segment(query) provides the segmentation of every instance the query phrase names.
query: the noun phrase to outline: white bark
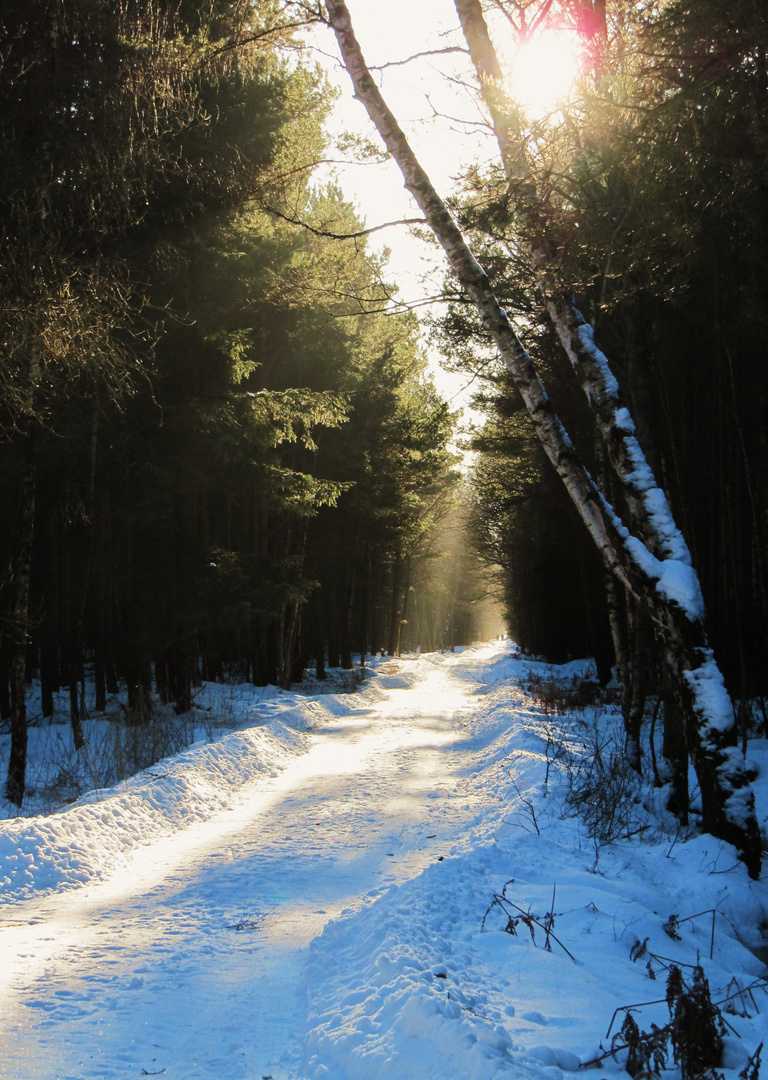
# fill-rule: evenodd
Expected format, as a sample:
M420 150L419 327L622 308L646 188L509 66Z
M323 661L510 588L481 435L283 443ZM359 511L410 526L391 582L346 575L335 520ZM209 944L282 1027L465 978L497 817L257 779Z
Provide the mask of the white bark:
M607 567L651 612L685 712L699 734L700 780L705 811L705 829L737 845L752 875L760 874L760 840L754 813L754 803L740 762L732 752L727 740L733 717L728 696L702 629L703 608L694 596L698 583L688 561L667 556L681 553L672 531L657 554L631 533L617 518L579 458L550 401L529 356L496 298L488 279L432 185L370 74L353 31L351 19L344 0L326 0L327 12L357 99L361 101L403 176L407 190L412 194L498 349L525 404L543 448L564 483ZM638 477L638 490L658 504L646 474ZM635 437L629 416L619 416L619 431ZM593 367L600 370L601 360L590 350ZM584 344L593 349L585 333Z
M622 402L619 387L604 353L596 345L592 329L583 318L574 301L551 289L542 275L539 283L546 310L583 389L601 432L608 458L622 486L632 536L628 541L638 562L644 566L659 598L650 595L649 609L663 646L662 652L678 702L687 721L688 738L702 793L705 828L725 837L744 823L745 837L740 846L745 850L751 846L759 866L759 834L742 758L735 752L736 736L735 715L720 672L706 638L704 601L684 536L674 520L664 492L657 483L638 440L631 415ZM501 69L484 20L480 0L455 0L455 5L489 112L507 177L511 182L520 172L527 177L525 184L531 225L542 218L539 198L524 163L525 149L514 136L519 127L504 95ZM533 248L527 252L533 270L544 260ZM545 249L549 238L542 234L541 243Z
M631 527L659 561L671 560L690 567L691 557L685 540L673 519L665 494L656 482L636 435L633 421L621 398L618 383L612 373L606 355L596 346L592 329L581 315L574 301L556 293L543 275L539 275L539 284L546 310L586 395L603 437L610 461L621 483L627 501ZM530 205L534 225L540 202L525 161L525 149L515 136L518 126L514 105L510 110L502 84L502 72L486 26L479 0L455 0L455 5L493 126L506 176L512 182L521 171L526 177L524 194ZM675 598L681 606L689 606L692 618L701 617L703 603L698 582L691 580L688 593ZM532 247L525 253L534 272L543 261L543 254ZM546 246L547 236L541 236L542 246Z

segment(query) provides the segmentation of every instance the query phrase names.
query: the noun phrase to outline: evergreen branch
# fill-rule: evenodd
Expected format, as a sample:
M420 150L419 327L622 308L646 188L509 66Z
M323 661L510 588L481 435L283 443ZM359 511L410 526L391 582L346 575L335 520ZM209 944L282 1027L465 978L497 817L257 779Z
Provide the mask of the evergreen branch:
M247 46L262 41L275 35L299 29L313 24L317 22L322 21L318 15L301 21L279 24L241 38L235 38L228 41L223 45L209 52L195 67L200 68L214 60L222 54L242 49Z

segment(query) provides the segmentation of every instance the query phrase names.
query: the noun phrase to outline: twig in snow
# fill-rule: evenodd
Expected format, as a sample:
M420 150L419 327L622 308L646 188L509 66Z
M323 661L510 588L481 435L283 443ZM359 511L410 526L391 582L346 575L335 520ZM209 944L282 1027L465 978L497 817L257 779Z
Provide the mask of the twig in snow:
M539 927L545 934L545 947L550 951L549 941L550 937L558 944L574 963L578 963L575 958L554 933L552 928L555 920L553 892L553 906L548 914L540 918L523 909L510 900L506 895L506 887L513 883L513 878L504 885L501 894L493 894L493 899L484 916L481 925L481 933L485 928L485 922L492 909L497 906L503 911L507 918L507 924L503 929L507 932L516 937L517 927L521 922L527 927L531 935L532 941L535 945L535 927Z
M227 925L226 929L238 932L253 931L261 928L267 916L265 912L261 911L252 916L246 914L236 923Z

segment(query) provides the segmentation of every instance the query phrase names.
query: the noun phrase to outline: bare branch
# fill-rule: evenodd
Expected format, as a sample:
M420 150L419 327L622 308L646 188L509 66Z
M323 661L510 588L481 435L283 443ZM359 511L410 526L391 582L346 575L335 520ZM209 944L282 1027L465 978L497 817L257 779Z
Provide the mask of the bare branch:
M444 55L454 53L468 55L468 49L458 46L449 46L442 49L424 51L416 53L402 60L394 61L390 61L380 65L370 65L370 71L382 71L389 68L407 65L415 60L421 59L426 57Z
M425 218L410 218L387 222L371 227L348 233L337 233L329 230L316 227L297 217L288 215L269 205L263 205L266 211L287 222L298 226L318 236L341 240L357 239L388 228L403 225L427 225Z

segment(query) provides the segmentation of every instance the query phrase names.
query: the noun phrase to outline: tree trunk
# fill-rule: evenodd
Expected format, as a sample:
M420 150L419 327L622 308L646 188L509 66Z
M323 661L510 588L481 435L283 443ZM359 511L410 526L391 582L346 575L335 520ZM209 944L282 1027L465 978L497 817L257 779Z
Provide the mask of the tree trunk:
M28 734L26 716L26 663L30 631L29 598L36 490L36 471L34 434L31 430L26 436L25 457L19 501L19 537L13 572L14 598L11 614L9 670L11 715L11 745L6 784L6 799L18 807L22 806L25 790Z
M65 595L64 600L67 623L68 638L62 656L65 683L69 688L70 710L70 721L75 749L80 750L85 743L81 717L81 706L78 690L79 675L82 662L80 623L79 617L82 593L74 597L73 576L78 577L78 589L81 585L80 572L73 575L73 561L77 559L76 538L70 535L65 555Z
M399 658L402 653L402 642L403 628L407 623L409 611L409 601L411 585L412 561L412 557L410 553L404 558L403 577L401 591L401 606L398 620L397 631L397 647L396 653Z
M661 659L667 681L681 715L702 795L704 829L736 844L753 876L759 875L761 852L753 799L741 758L735 753L736 733L733 709L705 635L703 598L687 545L643 452L631 416L621 400L618 384L602 351L595 344L594 335L573 301L554 289L541 274L540 285L545 307L598 423L608 458L620 483L631 531L646 550L635 553L655 586L636 595L645 605L655 623L663 622ZM507 177L528 173L523 162L524 149L514 137L517 129L504 107L502 72L487 29L479 0L454 0L493 125ZM525 184L528 224L534 224L541 202L529 180ZM540 251L527 252L534 271L545 262L551 239L543 232ZM684 589L676 594L665 590L663 578L669 574L683 579ZM746 793L741 811L738 807L734 791Z
M662 752L671 769L671 793L667 806L683 825L688 825L689 794L688 777L688 750L684 719L673 697L666 693L664 700L664 722Z
M327 664L329 668L339 668L341 664L341 634L340 630L341 618L341 611L338 582L334 577L330 593L326 598L326 621L328 630L327 637Z
M319 605L314 626L314 634L315 676L318 681L324 681L326 678L326 642L322 627L322 614L323 608Z
M529 228L540 232L537 242L538 250L532 248L524 253L538 277L544 306L584 392L601 434L608 459L620 483L626 503L630 526L657 560L672 559L690 565L690 554L682 534L673 519L664 493L656 482L637 437L634 423L620 396L618 384L610 369L607 358L595 344L593 332L576 306L574 299L552 285L541 268L545 264L552 239L547 235L546 216L541 213L542 202L531 180L527 178L522 188L527 203L521 211ZM515 108L510 110L503 89L503 76L478 0L454 0L485 101L490 111L505 173L510 180L522 171L528 177L524 146L516 136L519 124Z
M655 626L670 681L684 716L690 719L691 749L701 787L704 829L737 847L752 877L760 876L761 849L753 798L740 755L733 744L734 730L733 711L720 674L706 641L698 580L685 557L687 550L678 529L663 530L669 507L654 495L658 490L647 466L633 482L649 513L660 548L658 556L643 540L628 533L582 464L545 391L532 362L495 297L487 277L416 158L364 62L344 0L326 0L329 17L355 91L403 174L405 185L415 199L479 315L485 330L491 335L526 406L541 444L569 493L607 567L648 610ZM594 345L590 329L584 324L575 328L584 353L609 389L616 389L615 380L607 381L605 359ZM623 409L615 415L615 446L608 451L640 450L628 412ZM590 400L599 418L600 386L598 379L597 391ZM456 0L460 8L471 0Z
M43 588L44 608L40 632L40 672L42 713L44 717L52 717L54 712L54 693L60 690L59 633L59 579L57 522L55 516L51 514L46 531L44 562L42 569L45 578Z
M631 645L631 664L629 693L622 703L622 710L627 741L627 755L631 765L639 773L641 769L641 731L647 697L650 665L650 649L648 620L645 611L633 603L629 612L629 629Z
M400 629L402 570L402 556L398 550L393 560L391 590L388 643L387 652L388 656L396 656L398 652Z
M341 631L340 644L340 664L343 670L352 670L354 666L352 658L352 623L354 610L356 589L356 582L353 570L348 586L346 607L340 622Z
M11 650L10 643L3 638L0 638L0 720L4 723L11 720L12 711L10 693L10 662Z

